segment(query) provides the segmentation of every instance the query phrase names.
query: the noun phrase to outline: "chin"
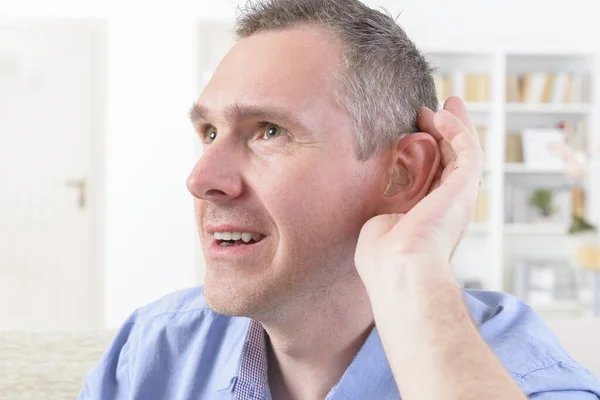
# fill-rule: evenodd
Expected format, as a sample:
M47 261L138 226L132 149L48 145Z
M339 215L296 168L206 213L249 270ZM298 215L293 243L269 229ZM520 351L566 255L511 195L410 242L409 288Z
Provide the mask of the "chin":
M220 314L232 316L237 316L253 318L263 314L275 304L273 292L267 288L271 285L260 284L254 285L247 281L241 284L230 280L223 281L217 278L212 278L207 273L206 282L204 288L204 297L207 305L214 311Z

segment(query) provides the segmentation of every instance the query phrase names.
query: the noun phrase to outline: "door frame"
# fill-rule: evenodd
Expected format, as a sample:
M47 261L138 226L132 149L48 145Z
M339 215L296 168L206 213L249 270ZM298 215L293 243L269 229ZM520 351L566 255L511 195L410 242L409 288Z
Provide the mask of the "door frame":
M91 96L90 103L91 107L90 132L90 169L88 198L92 200L89 204L89 263L90 273L89 290L91 297L89 315L90 326L94 329L101 329L105 327L105 279L106 251L105 232L106 220L105 216L106 204L105 200L107 149L106 143L108 123L108 20L104 18L78 20L77 23L86 25L90 29L91 51Z

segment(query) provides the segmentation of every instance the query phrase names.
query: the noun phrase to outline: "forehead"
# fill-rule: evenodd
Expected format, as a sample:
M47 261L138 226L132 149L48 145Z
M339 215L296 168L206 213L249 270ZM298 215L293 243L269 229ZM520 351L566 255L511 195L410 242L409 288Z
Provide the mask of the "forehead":
M203 93L199 102L212 110L219 110L236 103L283 107L299 112L307 112L324 107L329 108L336 107L334 93L342 63L342 46L333 35L317 27L306 25L300 25L289 29L261 32L240 40L223 59Z

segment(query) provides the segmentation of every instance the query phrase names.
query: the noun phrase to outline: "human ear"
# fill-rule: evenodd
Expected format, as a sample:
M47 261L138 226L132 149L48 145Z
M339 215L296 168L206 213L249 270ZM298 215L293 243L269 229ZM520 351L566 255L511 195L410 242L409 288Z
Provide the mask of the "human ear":
M421 132L404 135L394 147L392 154L392 162L387 167L387 181L383 195L385 199L386 208L391 209L393 213L406 213L426 195L438 169L441 157L438 143L430 134Z

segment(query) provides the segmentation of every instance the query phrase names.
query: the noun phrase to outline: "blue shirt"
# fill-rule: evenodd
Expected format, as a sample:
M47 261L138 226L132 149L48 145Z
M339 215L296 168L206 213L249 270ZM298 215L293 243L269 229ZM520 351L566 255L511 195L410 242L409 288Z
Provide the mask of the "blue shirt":
M268 387L264 341L264 333L260 324L247 318L226 316L214 312L204 303L203 288L194 288L173 293L147 306L140 308L125 322L99 363L87 376L78 400L164 400L205 399L215 400L236 399L271 399ZM464 291L464 300L480 333L526 395L531 399L550 400L596 400L600 398L600 385L597 379L570 357L538 316L525 304L516 298L503 293L480 291ZM399 393L375 327L340 380L327 396L328 400L400 399Z

